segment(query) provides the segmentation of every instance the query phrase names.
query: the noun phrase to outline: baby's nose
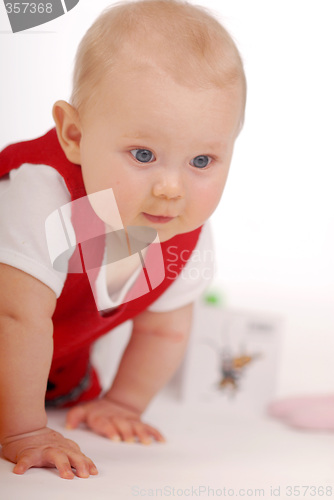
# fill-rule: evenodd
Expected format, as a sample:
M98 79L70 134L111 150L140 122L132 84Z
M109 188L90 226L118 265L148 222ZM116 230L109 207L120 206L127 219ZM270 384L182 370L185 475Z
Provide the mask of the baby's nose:
M153 192L154 196L162 198L173 199L182 198L184 195L184 182L181 173L177 170L173 170L175 171L169 172L163 171L158 178L154 183L153 188Z

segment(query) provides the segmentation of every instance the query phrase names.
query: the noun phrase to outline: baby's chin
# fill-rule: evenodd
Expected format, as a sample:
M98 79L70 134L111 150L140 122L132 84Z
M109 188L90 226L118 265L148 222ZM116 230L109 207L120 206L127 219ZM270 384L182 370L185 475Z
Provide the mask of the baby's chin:
M160 243L162 243L170 240L176 236L194 231L195 230L203 224L201 224L193 227L180 226L176 229L172 228L157 228L156 227L159 238Z

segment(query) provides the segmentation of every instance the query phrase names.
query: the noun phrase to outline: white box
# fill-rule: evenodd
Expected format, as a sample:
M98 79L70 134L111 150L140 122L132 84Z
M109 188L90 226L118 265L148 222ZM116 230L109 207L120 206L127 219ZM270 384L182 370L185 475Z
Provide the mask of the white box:
M281 319L273 315L261 312L227 309L199 303L196 304L192 334L188 350L180 368L169 385L168 390L185 402L196 402L217 405L227 411L249 413L263 413L268 403L275 398L280 342Z

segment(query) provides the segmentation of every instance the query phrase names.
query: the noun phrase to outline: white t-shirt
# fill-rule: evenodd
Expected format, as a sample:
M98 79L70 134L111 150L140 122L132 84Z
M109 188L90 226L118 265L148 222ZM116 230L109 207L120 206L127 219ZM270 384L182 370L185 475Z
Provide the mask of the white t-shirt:
M66 265L63 272L56 271L52 266L49 253L45 229L45 222L48 216L57 209L71 202L71 196L61 175L51 166L23 164L20 168L12 170L9 175L0 179L0 262L10 265L23 271L38 279L54 291L58 299L62 291L67 276ZM209 224L205 223L196 247L181 273L170 286L148 309L157 312L169 311L185 305L195 300L204 290L212 280L214 272L213 244ZM137 271L126 281L116 296L109 297L106 279L105 267L102 265L96 284L98 297L104 305L103 309L117 305L131 287L137 275ZM64 215L67 228L71 225L71 215L69 210ZM57 240L57 233L51 236Z

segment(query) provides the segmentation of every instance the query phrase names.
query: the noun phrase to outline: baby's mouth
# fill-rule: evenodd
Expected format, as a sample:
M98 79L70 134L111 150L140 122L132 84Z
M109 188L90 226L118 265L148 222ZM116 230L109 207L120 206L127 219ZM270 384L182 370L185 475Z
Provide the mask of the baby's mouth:
M169 222L175 218L175 217L160 215L154 215L143 212L144 217L151 222L155 223L162 224Z

